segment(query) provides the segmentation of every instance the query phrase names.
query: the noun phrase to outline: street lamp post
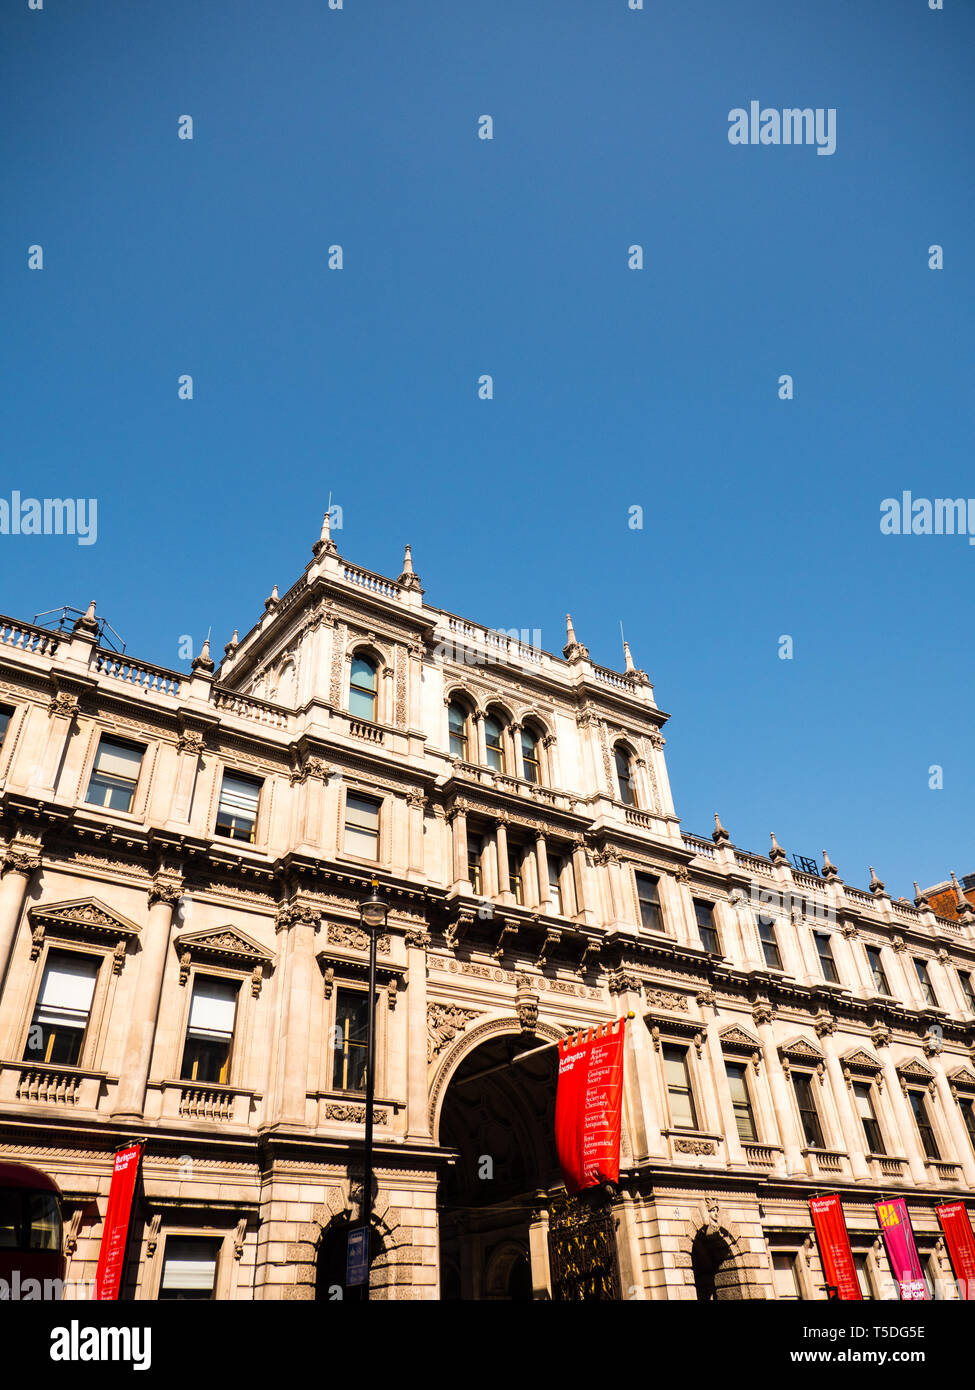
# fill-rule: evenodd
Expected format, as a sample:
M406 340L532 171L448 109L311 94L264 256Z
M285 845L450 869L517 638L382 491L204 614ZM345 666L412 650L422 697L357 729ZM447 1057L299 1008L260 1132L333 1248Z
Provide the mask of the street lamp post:
M367 1014L366 1082L363 1195L360 1212L360 1222L365 1228L366 1275L362 1297L368 1302L371 1264L371 1230L373 1163L373 1118L375 1083L375 1004L377 936L387 919L388 903L380 896L378 880L372 879L371 884L372 893L360 906L360 920L369 937L369 968Z

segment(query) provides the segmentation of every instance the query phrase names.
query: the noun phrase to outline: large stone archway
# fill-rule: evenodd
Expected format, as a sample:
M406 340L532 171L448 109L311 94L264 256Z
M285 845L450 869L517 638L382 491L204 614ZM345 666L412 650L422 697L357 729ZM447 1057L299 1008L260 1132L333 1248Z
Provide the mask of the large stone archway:
M735 1223L724 1218L716 1200L708 1199L705 1210L695 1209L685 1224L685 1232L680 1241L681 1255L680 1264L685 1267L687 1280L693 1284L695 1297L700 1301L736 1301L766 1298L765 1287L759 1276L765 1272L766 1262L762 1254L748 1249Z

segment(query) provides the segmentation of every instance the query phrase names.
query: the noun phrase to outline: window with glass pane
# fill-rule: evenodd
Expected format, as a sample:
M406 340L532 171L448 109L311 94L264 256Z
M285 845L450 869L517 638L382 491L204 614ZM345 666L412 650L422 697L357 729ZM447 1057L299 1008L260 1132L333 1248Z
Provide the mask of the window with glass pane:
M61 1216L58 1198L52 1193L16 1188L0 1188L0 1250L43 1251L61 1251L63 1237Z
M345 833L344 851L357 857L375 860L379 858L379 823L380 803L371 798L349 791L346 798Z
M93 770L86 795L87 803L114 810L130 812L133 801L144 749L103 735L100 740Z
M376 722L377 705L377 674L375 664L363 657L354 657L351 664L349 699L349 712L351 716L371 722Z
M258 807L262 782L225 771L223 778L215 828L216 833L251 844L255 839Z
M337 995L333 1059L333 1089L345 1091L364 1091L366 1086L368 1027L368 996L365 992L339 989Z
M548 860L549 894L551 906L556 913L560 915L564 914L564 901L561 887L562 863L558 856L549 854Z
M890 991L888 982L883 967L880 949L873 946L867 946L866 951L874 985L878 992L889 995Z
M523 729L521 735L521 742L524 779L534 784L541 784L541 773L539 753L539 737L529 729Z
M502 726L499 720L493 716L488 716L485 720L485 736L487 764L491 769L503 773L505 769L505 763Z
M615 750L615 762L620 799L624 805L635 807L636 803L632 781L631 758L624 748L617 746Z
M974 1149L975 1147L975 1099L968 1097L959 1099L959 1104L968 1134Z
M158 1296L160 1300L213 1300L220 1240L202 1237L181 1237L169 1236L166 1241L160 1290Z
M926 963L921 959L915 958L914 962L924 1002L933 1007L937 1007L937 1000L932 987Z
M831 947L831 943L827 933L814 933L814 938L824 980L833 983L840 983Z
M181 1071L181 1079L218 1084L228 1084L238 990L237 981L197 975L194 979L188 1026Z
M772 1254L773 1280L776 1299L785 1300L795 1300L801 1297L796 1270L796 1262L797 1256L789 1252L779 1251Z
M757 921L765 962L768 967L781 970L782 964L773 918L765 915L759 915Z
M68 1065L79 1065L100 960L96 957L52 950L48 955L23 1060Z
M959 970L958 974L963 996L967 1009L971 1012L975 1012L975 976Z
M909 1090L908 1094L910 1105L916 1121L924 1152L927 1158L933 1160L940 1160L941 1156L930 1120L925 1097L922 1091Z
M481 895L483 885L482 862L484 846L482 836L468 831L467 842L468 876L472 886L473 894Z
M869 1257L866 1252L853 1252L853 1258L862 1297L865 1300L872 1300L873 1296L868 1269L868 1261Z
M793 1083L806 1145L817 1148L825 1148L824 1141L814 1095L812 1077L809 1073L793 1072Z
M757 1135L747 1082L747 1068L745 1063L735 1062L726 1062L726 1069L739 1140L748 1141L757 1141Z
M525 852L523 847L514 845L509 840L508 849L509 877L509 888L515 898L516 903L523 905L525 900L524 887L524 862Z
M0 744L2 744L12 716L14 712L12 708L0 705Z
M720 945L717 932L714 926L714 917L713 904L700 900L694 900L695 913L699 936L703 948L711 954L720 954Z
M861 1119L868 1150L872 1154L885 1155L886 1151L874 1107L869 1082L855 1082L853 1087L858 1113Z
M454 702L450 704L448 711L449 739L449 749L451 756L459 758L465 761L469 761L468 728L468 718L467 711L458 703Z
M697 1121L686 1053L683 1048L672 1045L665 1045L663 1049L665 1076L670 1105L671 1123L674 1128L697 1129Z
M638 873L635 875L641 925L646 929L662 932L663 928L662 917L659 901L659 880L654 876Z

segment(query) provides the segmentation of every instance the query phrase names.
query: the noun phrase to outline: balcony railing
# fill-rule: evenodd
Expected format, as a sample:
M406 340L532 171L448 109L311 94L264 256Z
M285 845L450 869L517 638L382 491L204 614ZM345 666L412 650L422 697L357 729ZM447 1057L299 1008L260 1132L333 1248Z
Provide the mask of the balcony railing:
M702 857L710 859L714 859L715 855L715 848L714 844L707 841L691 835L683 834L682 839L685 846L694 853Z
M0 618L0 643L18 650L33 654L51 657L56 654L61 640L60 634L29 624L16 622L5 618Z
M776 1164L777 1155L782 1151L775 1147L755 1142L743 1142L743 1149L747 1163L754 1167L771 1168Z
M186 676L178 672L143 662L139 662L109 651L98 649L95 659L95 668L98 673L124 683L145 693L178 696Z

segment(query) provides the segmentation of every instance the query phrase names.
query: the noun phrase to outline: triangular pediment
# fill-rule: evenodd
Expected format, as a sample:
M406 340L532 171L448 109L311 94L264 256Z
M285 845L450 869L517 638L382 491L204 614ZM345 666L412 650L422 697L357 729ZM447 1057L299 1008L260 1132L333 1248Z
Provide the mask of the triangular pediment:
M801 1036L779 1046L778 1050L781 1055L792 1060L808 1060L819 1063L824 1061L823 1053L808 1039Z
M224 927L185 933L177 937L174 943L179 954L189 952L191 956L204 956L217 957L245 964L270 963L274 957L262 945L235 927L229 925Z
M906 1078L912 1078L923 1081L927 1084L934 1080L934 1073L915 1057L896 1065L896 1070L899 1075Z
M42 927L45 932L67 931L73 935L86 934L117 940L139 935L140 927L96 898L91 897L66 902L38 905L31 908L28 915L34 929Z
M738 1026L732 1025L720 1031L720 1043L723 1048L746 1048L750 1051L761 1050L761 1041Z
M853 1048L842 1055L841 1060L842 1064L850 1069L873 1073L881 1072L882 1066L878 1059L862 1048Z
M975 1075L968 1069L963 1066L960 1066L952 1072L948 1074L948 1079L954 1086L969 1090L975 1090Z

